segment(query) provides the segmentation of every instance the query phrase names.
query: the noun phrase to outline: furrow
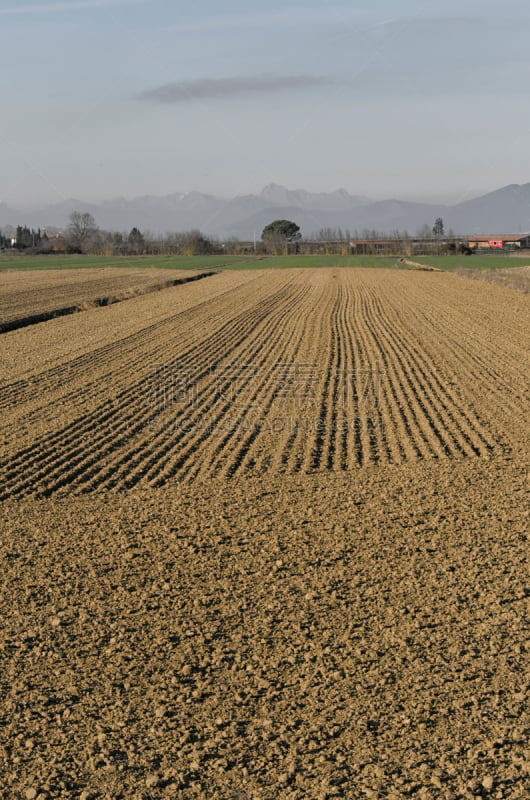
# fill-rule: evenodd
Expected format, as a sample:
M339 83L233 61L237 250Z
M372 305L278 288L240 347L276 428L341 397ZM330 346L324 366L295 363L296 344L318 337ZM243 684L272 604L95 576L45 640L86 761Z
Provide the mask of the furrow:
M330 317L330 330L326 358L326 370L321 391L316 433L312 438L308 437L308 444L305 471L312 471L320 469L325 458L326 448L326 433L329 429L329 420L331 413L333 378L336 373L337 353L336 349L337 337L337 315L339 311L341 300L335 285L335 297Z
M350 352L354 384L356 388L355 395L352 399L353 409L353 431L356 448L361 455L360 460L354 452L348 459L349 464L353 457L362 462L362 445L361 426L364 422L367 429L369 424L376 431L379 443L379 451L387 462L404 460L404 450L399 438L396 434L397 424L388 397L388 393L382 382L378 351L374 349L369 336L359 299L360 293L366 291L365 285L359 281L349 287L350 306L347 316L346 334ZM375 395L366 397L365 381L376 380ZM390 420L390 425L385 423Z
M135 435L152 420L152 408L145 400L145 380L142 379L120 395L114 407L105 412L99 407L81 421L77 421L65 429L38 441L30 448L25 448L24 452L15 456L5 467L11 483L4 488L10 494L14 491L19 492L32 486L33 482L33 472L37 472L39 481L46 477L53 482L55 472L61 472L56 481L64 483L63 466L67 465L72 450L79 451L79 441L90 435L90 454L97 450L97 455L89 455L86 459L87 467L100 462L100 456L103 447L105 454L114 448L116 431L112 424L113 420L118 419L120 431L129 426L128 436L117 440L120 444ZM188 359L201 350L208 352L208 346L219 349L219 343L227 343L227 349L232 348L242 341L256 322L255 309L248 309L235 319L229 319L220 331L215 333L183 355L183 360ZM29 476L19 485L12 485L17 473ZM277 295L283 296L286 289L280 289ZM262 316L267 316L268 306L262 311ZM61 456L56 452L59 447L61 451ZM143 416L140 410L143 404Z
M122 362L124 351L128 354L132 350L151 345L155 334L162 336L178 323L189 324L199 312L206 311L208 315L206 323L218 313L225 313L227 296L234 296L235 290L245 292L248 288L248 282L240 286L230 288L219 293L215 292L211 297L193 304L191 307L183 309L120 339L108 343L57 366L36 374L29 379L6 384L0 391L0 409L7 408L31 399L39 389L60 384L63 377L69 384L79 377L83 377L94 365L107 365L114 357L117 361ZM122 365L117 368L121 371L126 371L128 365ZM212 302L218 307L216 312L211 311ZM257 276L254 281L263 280L262 276ZM116 376L116 372L109 372L108 375Z
M174 436L167 427L162 427L148 443L142 438L123 453L94 482L95 476L91 476L90 491L100 485L107 489L123 485L130 487L149 474L153 481L165 463L164 459L168 457L178 448L182 450L186 445L188 430L177 426L183 420L182 413L175 418L173 425ZM269 317L277 306L286 301L285 297L289 298L289 293L283 291L262 301L250 314L251 326L247 326L238 338L236 345L229 350L218 348L208 354L201 372L192 377L193 382L197 383L208 378L213 364L221 361L236 353L241 357L240 347L253 340L257 330ZM200 402L194 410L189 422L190 436L194 437L194 431L198 427L197 423L212 403L212 397L219 389L218 383L214 383L209 392L207 383Z
M446 432L453 440L456 447L469 455L479 455L492 449L495 442L482 421L472 413L471 408L466 408L451 389L451 383L456 383L456 375L452 381L440 378L436 365L423 346L420 350L415 340L403 326L390 328L387 322L383 320L383 325L391 337L400 343L400 349L408 355L412 369L416 372L417 384L429 398L432 408L436 410L439 419ZM384 318L382 301L378 297L375 301L379 308L381 317Z
M394 407L401 420L401 428L405 435L405 446L408 459L420 458L434 454L438 456L439 450L432 438L432 433L429 428L425 429L417 424L417 420L412 410L412 397L409 379L404 370L402 362L400 357L392 357L394 353L389 353L381 340L379 328L380 321L371 304L368 292L362 294L361 300L363 317L378 352Z
M240 355L254 367L241 381L238 377L236 405L230 400L220 405L215 403L212 407L213 418L205 430L196 438L183 444L188 448L168 465L161 463L155 472L163 471L163 475L158 477L154 485L160 485L175 474L187 482L201 474L224 474L229 477L237 471L245 454L243 450L251 445L242 443L246 431L250 430L249 438L253 441L259 435L259 423L267 416L268 404L261 399L264 386L272 379L266 369L273 353L282 352L285 345L284 330L285 322L302 301L307 293L307 287L302 287L286 305L270 316L262 330L256 332L251 348ZM203 443L208 443L201 458L197 460L191 460ZM221 397L225 396L233 377L229 375L228 380L221 388ZM233 450L239 448L240 454L230 461L231 452L230 445ZM235 406L237 410L235 419L230 423L229 414ZM258 420L253 419L253 412L259 410ZM246 398L245 403L241 404L242 397ZM149 474L151 481L154 476Z
M297 473L302 470L306 454L308 437L314 430L318 413L317 400L317 390L322 372L320 361L322 345L328 333L328 321L334 302L334 287L330 287L328 283L324 285L319 274L314 290L310 312L303 320L304 337L303 346L300 356L301 373L297 378L299 382L299 399L292 413L293 422L289 431L279 438L275 454L259 452L256 456L259 471L262 475L270 469L279 472Z

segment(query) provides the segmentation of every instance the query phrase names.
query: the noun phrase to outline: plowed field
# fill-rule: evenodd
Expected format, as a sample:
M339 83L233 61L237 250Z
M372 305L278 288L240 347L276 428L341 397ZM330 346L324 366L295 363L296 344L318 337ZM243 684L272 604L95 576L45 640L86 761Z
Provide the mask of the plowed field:
M171 281L185 281L198 275L193 270L173 272L167 270L114 268L109 267L101 269L82 269L69 272L64 270L26 271L0 271L0 332L21 327L23 322L32 321L37 322L50 316L100 305L106 305L169 285Z
M3 798L305 798L527 798L530 774L528 695L528 515L529 301L525 294L443 273L350 269L304 269L228 273L3 335L1 410L2 594L0 773L4 773Z
M528 406L528 333L520 299L500 297L498 331L492 331L487 298L454 277L352 271L298 271L261 274L214 298L164 317L158 322L89 352L22 380L10 381L0 395L5 443L0 488L2 498L29 493L45 497L62 488L76 493L98 489L129 488L140 483L157 487L176 482L254 474L350 470L360 466L432 458L470 458L510 449L509 429ZM75 336L75 319L69 335Z

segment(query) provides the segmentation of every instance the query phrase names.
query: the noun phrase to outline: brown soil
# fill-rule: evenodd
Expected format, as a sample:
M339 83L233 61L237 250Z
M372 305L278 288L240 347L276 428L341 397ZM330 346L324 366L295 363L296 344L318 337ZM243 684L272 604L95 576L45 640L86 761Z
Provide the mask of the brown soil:
M30 271L10 271L0 272L0 294L2 298L2 308L0 316L0 332L13 330L60 316L64 316L94 307L111 305L127 299L198 278L202 274L197 271L174 271L150 269L109 268L95 269Z
M89 308L85 314L59 318L15 332L3 334L0 367L3 383L24 379L31 379L40 372L89 354L111 344L117 344L123 340L164 320L168 317L190 309L202 303L210 303L215 296L229 293L232 289L256 279L261 272L235 272L218 273L206 280L169 288L163 291L131 298L127 303L97 308Z
M138 312L132 321L119 306L39 325L42 351L61 338L64 347L42 369L33 351L38 331L18 331L2 337L18 353L0 397L3 441L0 633L0 798L255 798L304 800L335 798L527 799L530 774L528 575L528 297L446 274L321 269L225 274L197 283L130 301ZM107 333L79 344L92 316ZM158 309L143 325L139 312L152 302Z

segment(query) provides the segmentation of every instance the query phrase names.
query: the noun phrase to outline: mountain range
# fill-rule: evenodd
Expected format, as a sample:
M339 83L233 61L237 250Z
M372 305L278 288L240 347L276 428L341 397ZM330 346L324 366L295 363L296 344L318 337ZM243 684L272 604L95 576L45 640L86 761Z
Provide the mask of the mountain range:
M95 204L72 199L31 211L18 210L0 202L0 229L20 224L32 227L63 230L67 226L69 215L73 210L92 213L99 227L109 230L128 232L133 226L158 234L198 229L208 235L223 238L235 237L245 240L259 238L264 227L275 219L291 219L299 225L304 236L308 237L324 228L358 231L373 230L387 234L397 230L415 234L424 225L431 227L437 217L442 217L447 233L450 229L456 234L488 234L525 233L530 231L530 183L509 185L479 197L452 205L414 202L392 199L375 201L365 196L349 194L344 188L328 193L313 193L303 190L293 190L271 183L258 194L240 195L233 198L223 198L194 191L163 196L142 196L131 199L118 198Z

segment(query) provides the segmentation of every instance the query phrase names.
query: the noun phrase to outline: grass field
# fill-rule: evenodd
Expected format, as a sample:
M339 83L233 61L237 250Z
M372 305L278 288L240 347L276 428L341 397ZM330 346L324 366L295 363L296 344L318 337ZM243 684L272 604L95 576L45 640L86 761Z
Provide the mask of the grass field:
M65 270L94 268L117 267L129 269L133 267L138 267L145 270L151 267L158 269L184 269L184 270L234 266L240 263L248 262L248 256L225 256L221 255L189 256L141 256L137 257L97 256L78 255L72 256L5 256L0 256L0 271L13 270L38 270L61 269Z
M463 255L451 256L413 256L412 258L419 263L439 268L445 271L453 271L463 269L469 270L473 269L501 269L522 267L527 264L530 264L530 252L527 258L521 257L478 255L467 256Z
M201 280L1 334L0 568L0 797L4 800L133 800L383 800L527 800L530 774L528 683L528 436L530 313L528 296L457 275L393 269L227 270Z
M329 256L321 255L305 256L290 255L283 257L268 257L257 263L269 268L310 267L350 267L400 269L404 269L408 267L399 261L399 256ZM408 260L447 271L454 271L462 269L494 269L523 267L526 263L530 264L530 253L526 262L523 258L512 258L504 256L434 256L430 257L418 256L407 256ZM230 268L249 268L243 261L239 264L235 264Z
M13 270L85 269L90 268L119 267L129 269L133 267L163 269L200 269L221 267L225 269L248 269L310 267L344 267L403 268L396 257L358 256L299 256L295 255L285 256L259 256L247 255L241 256L206 255L200 256L113 257L107 256L62 256L0 257L0 271Z
M400 263L398 256L332 256L320 255L258 256L248 255L234 256L230 255L117 257L113 256L16 256L0 256L0 271L11 270L36 270L116 267L127 268L138 267L145 269L152 267L156 269L198 269L213 268L236 269L270 269L302 267L350 267L403 269L404 265ZM496 269L523 266L527 263L523 258L512 258L505 256L485 256L475 255L470 257L462 256L409 256L416 262L448 271L464 269Z
M253 264L257 268L277 269L294 268L321 268L325 267L364 268L404 269L397 256L362 256L306 255L290 255L288 256L273 256L261 257ZM246 269L250 267L243 263L234 265L230 268L239 269Z

